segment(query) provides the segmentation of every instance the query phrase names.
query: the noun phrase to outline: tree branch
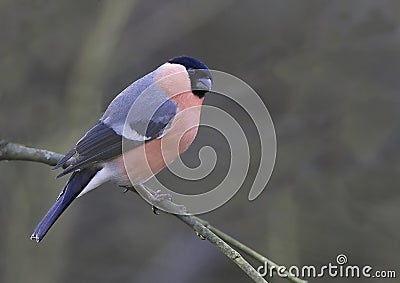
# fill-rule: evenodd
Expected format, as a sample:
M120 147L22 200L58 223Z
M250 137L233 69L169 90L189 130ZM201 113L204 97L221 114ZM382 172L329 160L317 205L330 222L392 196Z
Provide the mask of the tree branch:
M13 160L30 161L42 163L52 166L55 166L58 162L63 156L63 155L47 150L28 147L20 144L8 142L0 138L0 161L5 160ZM66 167L71 163L67 162Z
M267 266L269 270L273 267L275 271L281 266L270 260L256 251L245 245L239 241L222 231L215 227L214 227L207 222L200 218L192 216L197 220L227 243L239 249L262 264ZM294 276L290 273L286 270L282 272L286 277L290 281L296 283L303 283L307 281L301 279Z
M279 266L265 257L218 229L208 224L208 222L194 216L188 214L182 213L182 207L165 198L162 202L161 207L168 207L168 211L171 211L171 207L175 208L178 213L173 215L192 228L197 235L202 239L206 239L215 246L225 255L240 268L255 282L267 282L236 250L231 247L228 243L244 252L251 257L263 264L267 263L269 267L275 266L275 270ZM51 151L29 147L19 144L13 143L0 139L0 161L5 160L13 160L30 161L42 163L52 166L56 165L63 155ZM286 278L292 282L301 283L306 282L286 272ZM66 166L70 165L67 162Z
M200 238L206 239L215 246L223 253L232 261L237 265L255 282L266 282L260 274L242 257L240 253L235 250L219 237L210 230L194 217L189 215L181 215L177 214L176 217L177 217L193 229Z

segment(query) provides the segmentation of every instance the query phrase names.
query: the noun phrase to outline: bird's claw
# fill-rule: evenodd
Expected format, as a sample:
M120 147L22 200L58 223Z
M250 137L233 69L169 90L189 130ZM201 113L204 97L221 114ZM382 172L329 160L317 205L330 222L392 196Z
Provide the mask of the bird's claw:
M153 198L153 201L156 203L158 203L162 201L167 200L172 201L172 196L170 194L166 193L162 193L162 191L160 190L158 190L152 194Z
M123 193L127 193L129 191L134 191L134 188L133 187L125 186L119 186L123 188Z
M170 194L164 193L163 194L161 190L158 190L152 194L151 195L151 203L153 204L152 206L152 210L155 215L159 215L160 213L160 209L155 205L165 200L167 200L172 201L172 197Z
M175 214L187 214L186 206L176 204L172 202L172 196L167 193L163 193L160 189L154 192L148 189L142 185L136 185L135 188L138 193L149 203L152 205L152 210L154 214L158 215L160 210L166 211ZM163 201L168 201L164 203Z
M159 210L156 206L152 206L152 210L155 215L159 215L160 213L159 214Z

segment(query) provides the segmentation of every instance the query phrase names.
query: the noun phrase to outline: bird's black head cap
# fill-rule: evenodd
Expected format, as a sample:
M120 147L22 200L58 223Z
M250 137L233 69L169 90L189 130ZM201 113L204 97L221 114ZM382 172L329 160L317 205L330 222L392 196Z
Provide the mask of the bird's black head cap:
M197 59L189 56L179 56L173 58L168 61L170 63L179 64L185 66L186 69L208 69L208 68L204 63Z

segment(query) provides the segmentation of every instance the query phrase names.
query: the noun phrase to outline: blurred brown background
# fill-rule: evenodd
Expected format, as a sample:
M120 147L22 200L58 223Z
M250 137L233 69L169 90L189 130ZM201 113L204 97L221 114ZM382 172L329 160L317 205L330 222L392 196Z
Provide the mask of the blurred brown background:
M61 1L20 1L6 0L0 3L0 137L32 146L64 153L99 117L112 98L130 83L176 55L187 54L201 59L211 68L233 74L247 82L261 95L271 113L277 131L278 151L276 166L266 191L252 203L247 200L249 180L238 194L224 206L203 217L277 262L288 266L311 264L319 266L334 262L339 253L347 254L350 264L371 265L375 269L396 270L399 277L399 202L400 84L400 1L338 1L229 1ZM56 198L66 179L55 179L56 174L46 165L24 162L0 162L0 282L247 282L247 277L208 242L199 240L183 223L167 215L154 216L149 206L134 194L122 194L120 189L110 185L76 201L59 220L41 244L28 241L31 231ZM196 164L196 149L214 137L200 130L197 142L185 158ZM217 106L227 106L223 98L210 96L205 103ZM355 279L325 278L315 281L332 282L349 282ZM393 280L370 280L369 282L397 282ZM274 277L268 282L287 282Z

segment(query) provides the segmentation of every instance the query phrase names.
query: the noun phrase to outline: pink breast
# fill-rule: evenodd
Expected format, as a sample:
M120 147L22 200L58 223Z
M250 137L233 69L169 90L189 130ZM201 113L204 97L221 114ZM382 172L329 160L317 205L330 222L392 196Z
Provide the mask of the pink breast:
M127 183L128 171L130 182L134 184L141 183L159 172L176 159L181 154L187 150L194 140L197 134L200 117L201 105L198 105L200 100L196 97L197 101L194 103L178 103L180 110L175 117L171 126L167 133L160 139L156 139L149 142L144 145L127 152L122 157L115 159L113 163L118 167L121 174L120 179ZM194 95L190 93L181 95Z

